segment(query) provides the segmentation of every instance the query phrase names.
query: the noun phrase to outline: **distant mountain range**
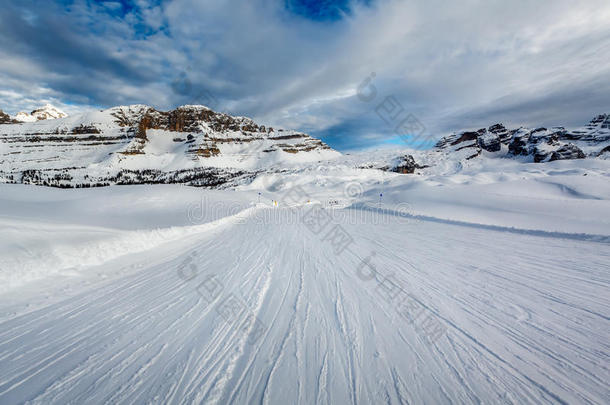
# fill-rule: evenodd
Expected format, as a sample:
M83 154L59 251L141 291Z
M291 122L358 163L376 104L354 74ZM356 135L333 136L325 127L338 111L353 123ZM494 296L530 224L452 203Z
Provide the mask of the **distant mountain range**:
M524 161L542 162L571 159L580 159L588 157L598 157L610 152L610 114L603 114L594 118L587 126L574 130L567 130L563 127L539 128L532 129L521 127L516 129L508 130L501 124L497 124L490 127L472 131L459 132L443 138L436 145L437 149L461 155L465 159L472 159L485 153L489 156L495 154L516 157L525 157Z
M362 169L377 169L406 174L416 173L441 175L454 173L466 167L476 166L477 162L504 159L524 163L542 163L560 160L568 160L592 158L610 159L610 114L600 114L583 127L569 131L562 127L532 128L520 127L516 129L507 129L503 124L495 124L487 128L456 132L442 138L431 149L423 151L407 151L398 155L385 153L377 154L371 159L364 158L358 167Z
M146 105L123 106L70 116L49 104L30 113L20 113L12 117L0 111L0 163L0 182L33 184L60 187L86 187L116 184L175 183L208 187L224 187L250 182L261 173L279 173L321 163L350 166L354 169L376 169L406 174L432 170L439 173L449 166L458 168L472 160L504 158L524 162L540 163L558 160L593 158L610 158L610 114L599 115L584 127L572 130L561 127L507 129L501 123L477 130L456 132L439 140L431 150L407 153L403 151L373 155L367 152L348 157L332 149L322 141L299 132L266 127L244 117L235 117L197 105L183 106L171 111L161 111Z

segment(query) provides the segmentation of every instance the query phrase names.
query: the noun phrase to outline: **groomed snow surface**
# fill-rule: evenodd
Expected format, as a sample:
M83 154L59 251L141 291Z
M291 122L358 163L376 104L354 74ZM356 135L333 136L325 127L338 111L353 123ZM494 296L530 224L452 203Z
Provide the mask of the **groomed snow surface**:
M179 186L134 186L65 190L18 185L0 185L0 403L271 403L275 404L428 403L608 403L610 374L610 173L608 161L575 162L483 168L448 176L416 176L332 167L265 176L238 190L213 191Z

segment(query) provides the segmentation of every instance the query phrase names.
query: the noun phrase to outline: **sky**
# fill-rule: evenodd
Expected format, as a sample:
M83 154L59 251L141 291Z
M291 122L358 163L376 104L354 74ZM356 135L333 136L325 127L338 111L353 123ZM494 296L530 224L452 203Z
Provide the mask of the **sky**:
M50 103L70 113L130 104L147 104L166 111L185 104L204 104L216 110L255 119L260 124L299 130L321 138L339 151L398 144L415 134L434 140L456 130L483 128L499 121L509 126L581 126L599 113L610 113L610 3L606 0L567 1L483 0L442 1L438 0L136 0L107 1L79 0L5 0L0 8L0 109L13 114Z

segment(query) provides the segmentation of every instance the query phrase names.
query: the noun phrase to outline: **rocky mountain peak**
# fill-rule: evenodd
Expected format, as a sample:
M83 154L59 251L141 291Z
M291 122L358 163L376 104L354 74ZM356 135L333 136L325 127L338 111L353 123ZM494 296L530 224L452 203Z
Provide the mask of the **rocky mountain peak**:
M454 133L441 139L435 146L437 150L460 154L460 156L466 160L474 158L485 152L504 154L508 157L529 157L535 162L540 162L569 159L581 159L588 156L595 157L605 153L610 143L610 114L601 114L594 118L587 126L568 132L564 127L540 127L532 129L523 127L509 130L502 124L497 124L474 131L466 131Z
M45 105L32 111L29 113L24 112L20 112L15 115L14 119L19 122L37 122L35 121L63 118L68 116L67 114L56 107L50 104L45 104Z

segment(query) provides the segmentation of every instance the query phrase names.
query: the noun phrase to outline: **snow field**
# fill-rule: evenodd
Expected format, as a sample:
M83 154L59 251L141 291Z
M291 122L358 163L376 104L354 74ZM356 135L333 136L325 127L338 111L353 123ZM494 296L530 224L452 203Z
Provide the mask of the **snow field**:
M353 176L350 168L332 167L305 168L279 176L270 175L237 190L213 191L177 186L131 186L97 189L63 190L3 185L0 196L0 276L4 290L0 302L0 403L134 403L252 403L606 403L609 397L610 315L610 230L607 217L610 194L604 162L584 169L565 162L529 171L506 166L501 173L478 168L476 174L448 176L402 176L372 171Z

